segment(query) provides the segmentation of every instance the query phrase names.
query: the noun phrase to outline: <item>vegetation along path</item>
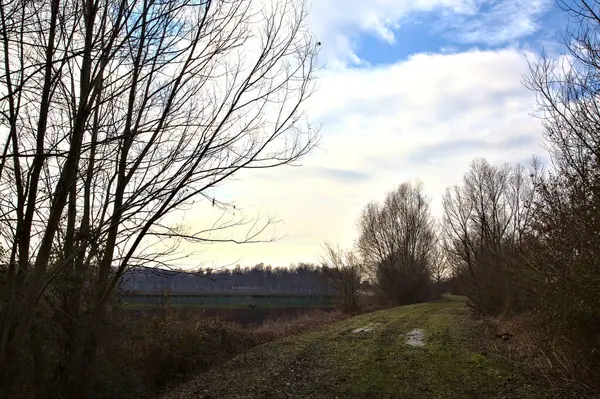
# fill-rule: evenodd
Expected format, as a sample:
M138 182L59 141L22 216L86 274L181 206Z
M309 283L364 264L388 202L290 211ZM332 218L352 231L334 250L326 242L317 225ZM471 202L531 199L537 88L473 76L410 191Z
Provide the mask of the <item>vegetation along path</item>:
M463 299L453 297L434 302L394 308L354 317L331 325L321 330L280 340L260 346L237 357L167 395L164 399L217 398L537 398L564 397L564 393L551 393L543 381L497 356L483 354L477 347L478 325L469 317ZM418 346L420 329L423 331L423 346Z

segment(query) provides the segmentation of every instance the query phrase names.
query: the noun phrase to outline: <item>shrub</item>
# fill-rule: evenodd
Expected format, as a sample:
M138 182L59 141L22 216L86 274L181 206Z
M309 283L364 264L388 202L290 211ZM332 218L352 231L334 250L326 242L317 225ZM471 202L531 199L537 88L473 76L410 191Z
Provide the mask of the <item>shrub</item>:
M321 310L314 311L305 313L296 317L289 317L272 320L267 321L253 330L261 341L276 339L280 337L291 335L313 330L323 326L348 317L345 313L338 311L329 312Z
M258 344L259 340L252 332L245 330L238 325L216 319L207 319L196 315L174 311L166 311L158 314L148 315L138 314L131 320L120 319L115 326L115 332L106 342L99 354L99 371L95 379L96 386L94 390L96 398L135 398L152 396L188 378L192 375L206 370L212 366Z
M166 307L151 313L146 310L135 310L124 308L117 309L112 319L111 333L105 339L99 354L98 372L94 379L93 399L121 398L126 399L157 397L163 392L218 364L231 358L242 352L262 343L290 335L312 330L346 317L340 312L330 312L319 310L308 312L299 316L269 320L255 328L244 328L235 323L224 321L217 317L207 318L201 315Z

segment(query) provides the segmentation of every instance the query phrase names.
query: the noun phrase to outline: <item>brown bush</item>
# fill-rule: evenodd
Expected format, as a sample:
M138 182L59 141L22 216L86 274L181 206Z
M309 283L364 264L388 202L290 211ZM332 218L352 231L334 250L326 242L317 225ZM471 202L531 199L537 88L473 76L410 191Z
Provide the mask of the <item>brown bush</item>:
M582 367L586 367L577 353L577 348L567 341L547 336L547 329L548 321L538 313L528 312L519 315L508 317L488 318L482 319L483 329L483 338L486 346L491 354L503 357L513 362L523 364L539 375L544 375L549 383L557 390L569 390L571 397L585 397L593 390L589 383L590 379L584 379L581 372ZM510 339L501 339L502 334L509 334Z
M600 220L597 214L599 196L594 196L596 203L592 203L580 208L568 201L568 207L557 190L547 193L544 215L540 220L540 230L544 232L544 238L530 257L530 265L535 278L534 286L540 298L537 310L544 319L544 339L552 360L563 373L566 378L575 379L600 388L600 377L596 370L600 360L600 288L600 267L597 252L600 247Z
M334 288L337 307L345 313L353 313L359 310L357 301L361 288L361 278L364 271L362 263L357 254L353 251L346 251L327 242L323 244L325 254L321 257L322 269L328 280L330 285Z
M287 317L269 320L256 328L253 331L260 340L269 340L313 330L348 317L348 315L340 311L329 312L320 310L316 310L311 312L307 312L297 317Z
M544 336L547 345L553 349L549 358L561 363L564 375L600 387L600 376L597 371L600 360L600 231L600 142L599 138L600 112L598 101L600 94L599 76L600 68L600 54L597 50L600 44L600 3L588 1L560 3L576 22L567 29L564 49L568 57L563 65L548 56L543 56L533 65L525 83L536 94L538 112L544 119L544 134L552 160L553 170L546 183L540 186L540 214L537 219L538 245L531 255L530 264L536 276L535 287L540 296L538 311L545 317Z
M212 366L258 344L259 340L252 332L232 323L222 321L216 318L208 319L198 315L173 311L166 311L162 313L149 315L139 314L131 321L124 316L115 322L115 332L108 338L100 351L98 370L95 380L94 398L133 398L153 396L199 372L206 370Z
M387 301L386 297L381 295L377 295L376 292L368 291L358 297L357 303L362 312L370 312L386 308L392 305Z

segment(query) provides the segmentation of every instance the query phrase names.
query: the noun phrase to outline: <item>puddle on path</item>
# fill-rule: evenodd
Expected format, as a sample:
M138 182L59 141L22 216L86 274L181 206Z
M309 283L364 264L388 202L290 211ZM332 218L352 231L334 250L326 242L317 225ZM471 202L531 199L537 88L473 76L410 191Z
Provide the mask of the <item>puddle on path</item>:
M356 334L357 333L362 333L369 332L379 325L377 324L379 323L370 323L364 326L353 330L352 332Z
M424 333L422 329L415 329L405 334L406 339L406 343L410 346L417 347L421 347L425 345L424 340Z

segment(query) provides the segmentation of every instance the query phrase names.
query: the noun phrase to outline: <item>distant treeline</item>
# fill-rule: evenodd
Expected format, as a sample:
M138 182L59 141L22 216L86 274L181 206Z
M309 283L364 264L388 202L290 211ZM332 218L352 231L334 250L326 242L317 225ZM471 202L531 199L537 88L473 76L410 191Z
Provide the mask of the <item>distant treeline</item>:
M328 281L321 267L306 263L302 263L288 267L278 267L266 266L261 263L251 267L245 267L237 266L231 269L226 268L218 269L199 269L192 271L149 268L133 268L124 274L120 287L126 293L193 293L198 292L241 291L295 292L328 294L333 294L333 290Z

